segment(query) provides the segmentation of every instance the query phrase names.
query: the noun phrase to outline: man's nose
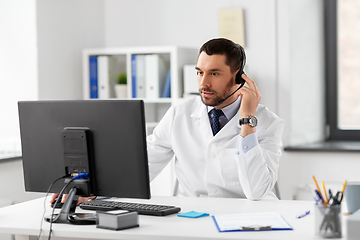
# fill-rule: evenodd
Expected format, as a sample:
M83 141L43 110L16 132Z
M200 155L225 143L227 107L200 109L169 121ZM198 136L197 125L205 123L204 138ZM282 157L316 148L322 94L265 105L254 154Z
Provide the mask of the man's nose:
M210 81L209 81L210 79L208 75L204 73L201 77L200 75L199 86L202 87L208 87L210 85Z

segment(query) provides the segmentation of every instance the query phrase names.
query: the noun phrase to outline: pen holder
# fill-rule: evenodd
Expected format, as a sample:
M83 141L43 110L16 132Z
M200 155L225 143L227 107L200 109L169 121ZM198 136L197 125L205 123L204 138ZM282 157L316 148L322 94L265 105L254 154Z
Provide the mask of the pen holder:
M315 220L316 234L324 238L339 238L342 236L341 225L341 205L339 204L330 206L326 206L322 204L320 204L315 206Z

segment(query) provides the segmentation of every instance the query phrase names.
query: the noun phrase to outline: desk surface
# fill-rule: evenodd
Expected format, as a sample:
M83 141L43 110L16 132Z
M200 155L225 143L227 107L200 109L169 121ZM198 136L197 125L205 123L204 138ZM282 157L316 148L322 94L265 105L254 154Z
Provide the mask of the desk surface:
M21 159L22 157L22 153L20 152L8 152L0 151L0 162L3 161L13 160L17 159Z
M314 201L285 201L269 200L253 201L241 199L199 198L165 197L154 197L150 200L139 200L130 199L130 201L139 202L175 205L181 207L183 212L193 211L206 212L211 215L216 214L241 213L268 212L279 212L294 230L280 231L246 232L231 232L219 233L211 217L210 216L196 219L177 217L177 214L164 217L156 217L139 215L139 221L140 227L119 231L114 231L102 229L98 229L95 225L85 226L62 224L53 224L53 235L52 239L74 238L95 239L145 239L149 240L188 239L294 239L320 239L315 235L314 222ZM38 236L40 224L43 214L44 198L41 198L0 209L0 233L9 233L19 235L21 239L28 239L28 235ZM296 215L303 210L308 210L312 211L309 215L297 220ZM49 223L43 222L42 235L48 236L49 231ZM343 238L345 238L346 227L345 223L346 216L343 215L342 228ZM51 210L47 201L46 206L46 214L50 214Z

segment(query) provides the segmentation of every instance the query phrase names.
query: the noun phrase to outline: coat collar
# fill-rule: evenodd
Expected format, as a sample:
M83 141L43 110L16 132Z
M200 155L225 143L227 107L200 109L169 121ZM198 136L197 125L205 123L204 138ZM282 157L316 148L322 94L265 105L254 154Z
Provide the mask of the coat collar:
M230 130L236 127L237 131L233 133L235 134L240 133L241 127L239 124L239 120L241 119L241 116L237 113L220 131L215 137L213 136L208 116L207 106L203 104L199 96L195 100L197 105L194 110L189 117L197 119L198 123L198 126L202 132L204 132L205 137L212 139L213 138L219 138L224 134L228 135L226 134L227 130Z

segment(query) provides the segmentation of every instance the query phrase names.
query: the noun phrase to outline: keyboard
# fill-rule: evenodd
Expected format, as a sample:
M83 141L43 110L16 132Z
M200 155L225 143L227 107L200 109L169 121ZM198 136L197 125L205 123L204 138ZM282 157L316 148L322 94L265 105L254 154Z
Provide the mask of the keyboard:
M93 200L88 202L80 204L80 208L87 210L104 211L117 210L121 209L122 210L135 211L139 213L137 214L143 215L162 216L166 216L172 214L178 213L181 209L181 208L173 206L138 203L126 202L109 201L99 200Z

